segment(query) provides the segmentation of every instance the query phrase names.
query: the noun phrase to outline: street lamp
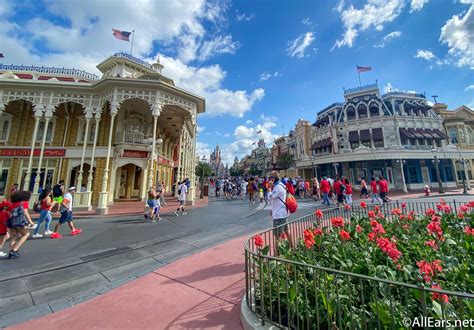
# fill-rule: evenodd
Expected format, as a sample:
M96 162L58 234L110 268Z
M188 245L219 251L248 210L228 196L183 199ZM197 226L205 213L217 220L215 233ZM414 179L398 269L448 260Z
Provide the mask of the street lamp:
M339 176L338 175L337 168L339 164L337 163L333 163L334 168L335 172L335 177Z
M467 194L467 190L470 190L470 186L469 188L468 183L466 180L466 170L465 165L466 161L463 157L462 159L461 150L462 149L458 146L456 146L459 152L459 159L458 163L462 163L462 176L463 190L463 194ZM457 173L457 170L456 171Z
M201 184L200 199L203 199L204 195L203 197L204 183L204 165L206 162L206 157L204 154L202 157L202 163L203 161L202 168L202 173L201 180L202 180Z
M436 154L437 150L436 148L433 148L431 151L433 154L435 166L436 173L438 184L438 191L441 195L441 193L445 193L441 180L439 166L439 161Z
M408 192L405 178L404 171L404 165L406 162L406 160L399 159L398 161L397 159L397 163L400 163L401 174L402 178L403 187L403 192L407 193Z

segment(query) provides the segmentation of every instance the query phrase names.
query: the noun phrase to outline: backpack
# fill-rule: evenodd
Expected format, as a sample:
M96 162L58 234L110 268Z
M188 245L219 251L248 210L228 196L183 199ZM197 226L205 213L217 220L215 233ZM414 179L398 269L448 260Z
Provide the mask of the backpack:
M61 185L58 184L53 187L53 197L58 197L62 196Z
M38 200L34 203L33 208L34 212L40 213L42 209L41 206L41 202L42 201Z
M286 189L287 193L286 201L284 202L279 198L285 205L287 210L291 214L296 212L298 208L298 204L294 196L290 193L289 193L287 188L282 184L282 186Z
M20 228L25 227L28 225L28 221L25 215L23 205L21 204L12 209L10 216L8 220L9 224L9 227L14 228Z
M257 185L254 181L252 184L252 188L255 192L258 188Z

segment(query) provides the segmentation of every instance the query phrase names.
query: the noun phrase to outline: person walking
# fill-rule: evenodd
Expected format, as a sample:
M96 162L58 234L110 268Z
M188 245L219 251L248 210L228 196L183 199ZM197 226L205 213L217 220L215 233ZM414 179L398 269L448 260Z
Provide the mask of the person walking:
M322 204L324 204L328 206L330 206L329 194L330 190L330 185L326 177L327 176L324 176L320 184L320 192L321 192L323 196L323 200Z
M280 181L280 177L278 171L272 171L271 174L270 179L273 180L273 187L271 192L269 193L268 197L271 207L270 215L273 221L273 233L276 237L276 239L280 239L280 235L285 232L291 245L291 238L289 234L287 225L288 211L285 203L287 196L287 190L285 186Z
M375 202L376 201L380 203L382 203L382 202L379 197L378 192L378 186L375 177L371 177L370 185L371 187L371 203L374 204Z
M247 188L248 184L244 179L241 182L240 187L240 191L242 200L245 200L245 196L247 192Z
M249 180L249 183L247 188L249 196L249 204L253 204L254 200L253 200L256 189L255 179L251 177Z
M318 180L315 176L312 181L313 186L312 189L313 200L317 201L318 200L320 199L320 185Z
M367 188L367 184L364 178L362 176L360 179L360 189L361 187L360 196L362 198L367 198L369 197Z
M9 217L8 209L10 205L10 201L9 203L5 198L0 204L0 257L4 257L8 256L8 254L2 251L3 247L5 243L10 237L7 225Z
M26 191L16 191L10 198L11 203L8 208L8 211L10 215L7 221L8 232L10 237L10 251L8 255L9 260L21 257L19 251L21 247L26 241L30 235L28 229L34 224L28 212L29 207L28 203L31 197L31 193Z
M187 187L184 181L180 183L178 187L178 200L180 205L179 206L175 212L175 215L179 217L178 213L181 208L181 215L183 215L187 214L185 211L184 207L186 202Z
M80 234L82 231L81 229L75 228L73 221L73 195L76 190L77 189L73 186L67 189L67 191L62 198L62 201L60 207L60 211L61 215L59 220L54 229L54 231L51 235L51 239L58 239L63 237L59 232L60 227L66 222L71 230L70 235L72 236Z
M157 198L156 200L157 195L156 191L154 187L150 187L147 193L147 204L149 208L148 211L148 213L145 213L145 218L147 218L151 221L153 221L154 217L154 212L157 202Z
M352 202L352 197L353 191L352 186L348 179L346 177L344 182L345 188L345 193L346 201L347 205L352 205L353 201Z
M384 203L386 203L390 202L390 199L388 197L388 189L389 191L388 183L381 175L379 178L379 185L380 197Z
M44 220L45 222L45 230L44 235L50 235L53 233L50 229L50 225L52 221L52 217L51 210L54 204L52 197L52 189L47 187L39 197L41 208L40 215L37 222L37 226L31 238L40 238L44 236L38 233L41 225Z
M162 180L161 185L159 185L160 190L158 192L160 195L160 200L159 198L160 206L163 207L167 205L165 197L165 194L166 190L164 182Z
M61 205L64 193L64 188L65 190L64 184L64 180L60 180L57 184L53 186L53 194L52 192L53 202L56 204L52 207L54 207L56 211L60 209L60 205Z

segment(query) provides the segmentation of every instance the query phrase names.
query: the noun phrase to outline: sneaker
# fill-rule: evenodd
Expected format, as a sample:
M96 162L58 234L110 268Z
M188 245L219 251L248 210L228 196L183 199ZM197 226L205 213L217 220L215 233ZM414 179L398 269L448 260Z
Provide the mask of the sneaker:
M8 255L8 254L2 251L0 251L0 257L7 257Z
M146 213L144 213L144 218L147 219L148 219L148 214Z
M53 231L48 230L44 232L44 235L48 236L54 233L53 232Z
M175 211L174 214L178 217L179 216L177 211Z
M29 228L30 229L36 229L37 228L37 224L32 224L34 225L30 225Z
M83 230L79 229L76 228L75 230L71 231L71 234L69 235L77 235L81 233L82 231Z
M38 233L39 234L34 234L33 233L32 238L36 239L37 238L41 238L44 236L42 235Z
M182 215L187 215L187 212L182 212Z
M13 250L9 252L8 259L16 259L20 257L20 255L18 251L13 251Z
M50 237L52 239L57 239L62 238L62 235L58 234L60 233L54 232L53 232Z

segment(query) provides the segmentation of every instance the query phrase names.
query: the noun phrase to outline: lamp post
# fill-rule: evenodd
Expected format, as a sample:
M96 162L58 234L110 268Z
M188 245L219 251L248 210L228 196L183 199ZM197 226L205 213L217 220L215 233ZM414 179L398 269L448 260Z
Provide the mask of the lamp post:
M333 163L334 168L335 172L335 177L339 176L338 175L337 169L338 165L338 163Z
M404 163L407 161L400 159L396 161L400 163L401 174L402 178L402 182L403 186L402 185L403 191L403 192L407 193L408 192L405 178L404 171Z
M202 160L203 164L202 165L202 169L201 184L200 199L203 199L204 195L203 197L204 183L204 165L206 162L206 157L207 156L203 155Z
M434 148L430 151L432 151L434 159L436 173L438 184L438 191L441 195L441 193L445 193L441 180L439 166L439 161L436 154L437 150L438 149Z
M466 159L463 158L461 154L461 148L458 146L455 147L458 149L459 155L459 161L457 161L462 163L462 176L463 190L463 194L467 194L467 190L470 190L470 185L468 180L467 182L466 173L466 167L465 169Z

